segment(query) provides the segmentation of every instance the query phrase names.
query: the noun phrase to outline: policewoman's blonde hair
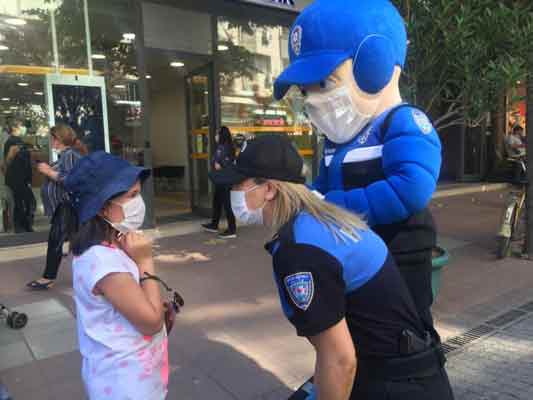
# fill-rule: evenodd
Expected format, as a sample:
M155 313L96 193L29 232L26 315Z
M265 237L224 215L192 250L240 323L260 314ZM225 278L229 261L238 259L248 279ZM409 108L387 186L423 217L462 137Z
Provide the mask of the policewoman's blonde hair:
M305 185L301 184L275 180L268 180L277 190L277 195L272 201L273 210L272 217L272 228L276 232L288 222L297 214L304 211L325 225L334 235L338 240L345 241L349 238L357 242L360 238L358 231L367 230L368 226L364 220L356 214L340 208L333 204L321 199L309 190Z

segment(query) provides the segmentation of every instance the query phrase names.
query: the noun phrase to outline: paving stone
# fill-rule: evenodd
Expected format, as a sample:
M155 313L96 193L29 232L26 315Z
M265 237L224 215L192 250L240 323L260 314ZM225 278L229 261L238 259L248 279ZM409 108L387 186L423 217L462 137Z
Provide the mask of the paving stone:
M467 346L463 351L451 355L447 364L447 369L457 400L531 400L533 391L533 337L530 332L533 332L533 316L530 315L524 319L496 334L482 339Z

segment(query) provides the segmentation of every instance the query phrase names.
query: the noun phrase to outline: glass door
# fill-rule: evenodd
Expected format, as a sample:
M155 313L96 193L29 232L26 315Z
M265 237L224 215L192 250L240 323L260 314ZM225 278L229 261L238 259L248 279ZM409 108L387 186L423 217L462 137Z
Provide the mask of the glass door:
M209 180L208 176L211 150L211 140L214 136L212 131L214 128L212 86L213 88L213 72L212 63L190 73L187 77L188 117L190 172L191 202L193 211L202 214L208 213L211 207L211 197Z

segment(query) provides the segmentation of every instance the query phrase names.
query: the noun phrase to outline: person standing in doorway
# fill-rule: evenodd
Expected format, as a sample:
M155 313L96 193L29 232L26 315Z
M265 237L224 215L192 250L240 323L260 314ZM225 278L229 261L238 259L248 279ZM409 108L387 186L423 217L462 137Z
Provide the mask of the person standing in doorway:
M218 233L219 222L222 214L222 207L224 209L228 223L228 229L218 235L222 239L237 238L235 217L231 208L230 193L230 187L225 185L219 185L215 184L215 192L213 202L212 222L202 225L203 229L209 232ZM217 171L227 167L234 163L235 157L235 148L229 127L223 126L215 136L216 148L212 164L212 169Z

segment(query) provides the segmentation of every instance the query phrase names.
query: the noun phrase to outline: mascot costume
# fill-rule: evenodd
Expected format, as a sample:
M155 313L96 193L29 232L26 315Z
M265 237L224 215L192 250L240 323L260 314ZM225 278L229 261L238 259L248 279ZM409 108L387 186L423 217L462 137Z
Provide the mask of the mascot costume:
M434 328L430 309L433 301L431 284L432 250L436 243L435 227L428 206L437 184L441 166L441 144L437 133L425 113L416 107L403 103L399 89L399 80L406 59L407 41L405 23L395 7L387 0L317 0L299 15L290 32L289 49L291 63L275 82L275 97L281 100L292 86L298 87L304 95L306 112L311 121L327 137L318 177L313 184L313 189L329 201L364 216L371 227L387 244L409 288L418 311L435 344L441 340ZM312 385L309 381L290 399L312 399Z

